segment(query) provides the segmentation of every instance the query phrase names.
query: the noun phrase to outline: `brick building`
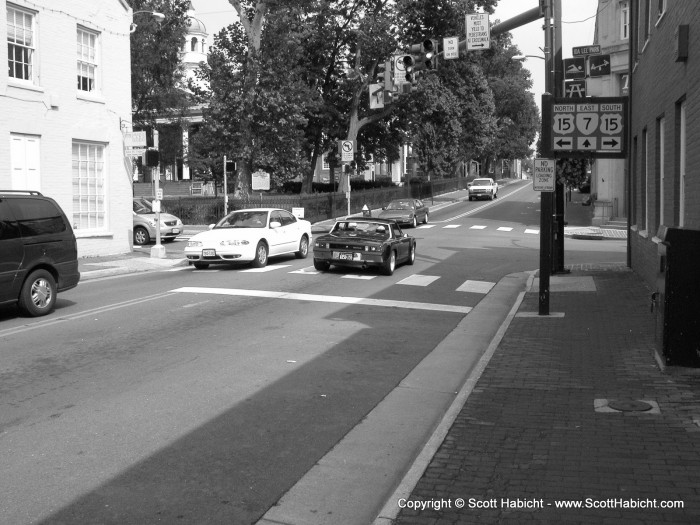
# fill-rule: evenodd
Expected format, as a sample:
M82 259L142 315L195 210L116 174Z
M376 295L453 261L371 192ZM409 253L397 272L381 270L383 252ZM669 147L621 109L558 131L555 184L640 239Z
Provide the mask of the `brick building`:
M700 230L700 91L700 9L696 0L629 0L631 11L630 59L631 65L630 100L631 127L629 167L630 173L630 253L632 268L654 288L659 265L657 233L661 225Z
M56 199L72 222L78 242L79 256L125 253L131 249L132 227L132 193L130 163L125 159L123 133L131 128L130 38L131 9L126 0L15 0L5 2L0 23L0 38L7 41L6 56L8 67L0 70L0 189L37 190Z

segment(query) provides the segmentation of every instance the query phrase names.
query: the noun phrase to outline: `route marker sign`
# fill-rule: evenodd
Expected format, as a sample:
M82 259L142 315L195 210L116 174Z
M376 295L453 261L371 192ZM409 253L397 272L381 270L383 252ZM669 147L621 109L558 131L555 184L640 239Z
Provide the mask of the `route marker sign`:
M490 35L489 14L483 13L466 14L465 22L466 32L466 40L467 50L482 50L490 48Z
M628 116L627 97L590 97L580 101L569 98L551 98L550 103L543 113L544 122L551 122L551 135L550 150L555 157L570 157L581 156L605 158L624 158L626 154L626 140Z
M535 158L534 161L533 186L533 191L550 192L555 192L556 168L556 159Z

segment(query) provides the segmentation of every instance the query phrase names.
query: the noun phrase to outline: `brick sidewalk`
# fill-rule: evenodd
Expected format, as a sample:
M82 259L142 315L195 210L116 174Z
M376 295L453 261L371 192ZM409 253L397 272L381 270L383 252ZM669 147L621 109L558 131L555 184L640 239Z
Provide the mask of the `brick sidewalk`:
M650 291L630 270L606 271L578 269L571 272L573 278L591 277L597 292L551 292L550 312L564 312L564 317L515 317L494 355L408 501L429 504L425 510L403 508L393 523L404 525L431 525L480 523L700 523L700 429L694 420L700 419L700 375L694 369L674 368L660 371L653 356L655 332L654 316L649 311ZM684 509L618 508L623 505L660 506L663 499L682 503ZM579 501L588 504L600 508L556 509L555 500ZM537 312L537 293L527 293L519 312ZM505 498L532 508L506 508ZM464 508L455 508L459 497L467 502Z

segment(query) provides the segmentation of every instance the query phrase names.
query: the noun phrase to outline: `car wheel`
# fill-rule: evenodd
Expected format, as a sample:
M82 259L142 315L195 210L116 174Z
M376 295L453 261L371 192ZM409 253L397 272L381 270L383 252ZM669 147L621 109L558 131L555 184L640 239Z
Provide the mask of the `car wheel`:
M208 268L209 267L209 263L199 262L194 262L194 266L196 269L203 270Z
M134 244L139 246L147 244L150 242L150 236L148 232L145 228L141 227L136 227L133 232L133 240Z
M415 244L412 244L409 250L409 253L407 263L408 265L412 265L414 264L416 255L415 254Z
M46 270L41 269L31 273L24 283L19 296L18 306L22 313L34 317L45 315L49 313L53 310L56 299L56 283L54 277Z
M425 217L423 222L425 223L423 224L428 224L429 220L429 214L430 213L426 212Z
M497 192L495 193L494 194L493 198L496 199L498 197Z
M330 263L326 261L321 260L317 259L314 259L314 268L319 271L328 271L330 267Z
M387 258L384 262L382 268L382 273L385 275L392 275L395 269L396 265L396 254L394 250L391 250Z
M252 266L256 268L261 268L266 266L268 261L268 248L266 244L262 241L260 241L257 246L255 252L255 257L252 262Z
M303 235L300 241L299 246L299 250L295 254L296 258L302 259L306 258L308 254L309 244L309 240L307 236Z
M473 200L471 195L470 197L469 195L468 200L471 201Z
M417 221L417 217L414 215L412 222L412 227L415 228L416 228L418 223Z

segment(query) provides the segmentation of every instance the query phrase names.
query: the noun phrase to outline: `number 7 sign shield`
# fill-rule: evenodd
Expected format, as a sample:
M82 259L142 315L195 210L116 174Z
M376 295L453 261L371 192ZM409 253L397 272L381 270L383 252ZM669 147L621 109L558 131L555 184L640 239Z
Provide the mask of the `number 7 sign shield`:
M598 113L578 113L576 116L576 127L579 132L585 135L590 135L598 129L599 121L599 117Z

